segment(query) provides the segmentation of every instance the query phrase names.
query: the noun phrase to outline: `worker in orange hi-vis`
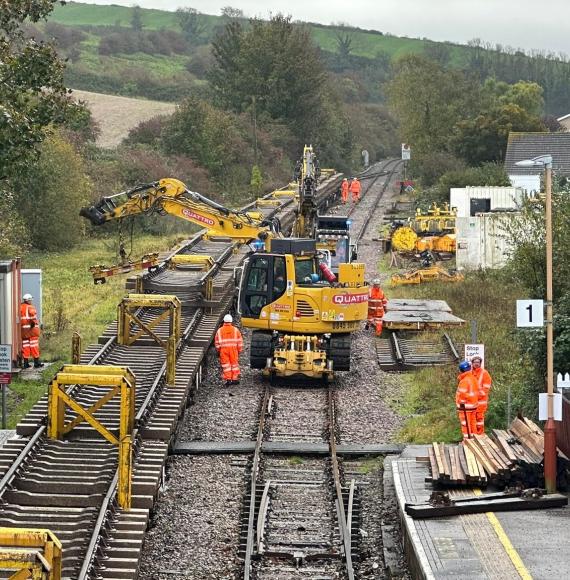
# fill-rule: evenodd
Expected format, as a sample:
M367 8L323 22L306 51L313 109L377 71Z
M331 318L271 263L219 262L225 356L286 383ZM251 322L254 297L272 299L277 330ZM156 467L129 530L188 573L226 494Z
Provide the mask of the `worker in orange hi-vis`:
M341 184L341 199L343 204L346 204L348 200L349 192L349 183L347 178L344 178Z
M40 324L37 315L37 311L35 307L32 303L33 299L32 295L27 293L23 297L23 301L20 307L20 317L22 344L22 350L23 368L30 368L30 363L28 359L32 357L34 361L34 368L40 368L44 366L40 359L39 337L40 335Z
M385 312L385 308L388 301L380 285L380 279L375 279L369 294L368 309L368 313L366 327L367 329L371 324L375 329L375 335L378 336L382 335L383 324L382 320Z
M476 415L478 404L478 384L476 379L473 375L469 361L462 361L459 366L460 373L458 376L458 385L456 393L456 406L463 436L463 439L467 439L476 434Z
M233 318L229 313L224 316L224 323L217 331L215 337L215 347L218 351L222 368L222 374L227 386L238 384L240 380L239 353L243 350L243 339L241 333L237 327L233 326Z
M472 371L473 375L477 381L478 389L478 403L476 415L476 433L482 436L485 432L485 425L484 427L485 415L488 407L489 393L491 388L492 380L488 371L482 367L482 358L479 356L475 356L471 359Z
M361 186L360 182L355 176L350 184L350 191L352 195L352 199L353 203L355 203L359 202L360 198Z

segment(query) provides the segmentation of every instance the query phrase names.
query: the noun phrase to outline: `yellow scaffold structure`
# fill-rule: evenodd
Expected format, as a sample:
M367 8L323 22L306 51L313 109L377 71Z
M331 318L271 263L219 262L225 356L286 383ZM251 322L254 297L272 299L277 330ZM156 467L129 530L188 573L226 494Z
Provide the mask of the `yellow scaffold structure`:
M0 527L0 569L15 571L12 575L8 576L9 580L62 580L62 544L50 530L44 529L12 528Z
M190 269L200 271L207 272L213 268L215 264L214 258L210 256L201 254L175 254L168 262L168 269ZM213 276L207 276L204 282L204 286L203 291L205 300L210 302L213 298Z
M167 353L166 383L174 386L175 378L176 356L176 347L180 334L180 321L181 303L177 296L173 295L143 294L130 294L119 303L118 314L117 340L120 345L131 346L144 335L149 336L155 342L166 349ZM150 308L164 310L160 315L147 322L142 320L139 309ZM168 339L163 339L157 334L156 329L159 324L168 318L169 322Z
M132 444L135 414L135 377L129 368L120 366L64 365L51 382L49 387L48 404L48 438L61 439L73 429L83 422L86 422L111 443L118 446L118 502L121 508L128 510L131 506ZM118 437L109 431L95 416L96 412L117 395L121 397L119 433ZM66 392L66 387L73 385L80 386L89 385L109 388L108 392L100 399L88 408L84 408ZM66 406L76 414L76 418L66 423L65 418Z

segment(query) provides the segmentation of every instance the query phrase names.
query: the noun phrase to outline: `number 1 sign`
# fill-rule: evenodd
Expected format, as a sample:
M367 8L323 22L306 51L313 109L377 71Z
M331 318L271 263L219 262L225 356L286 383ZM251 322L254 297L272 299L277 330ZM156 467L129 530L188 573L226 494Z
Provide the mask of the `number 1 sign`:
M542 327L544 324L544 300L517 300L517 327Z

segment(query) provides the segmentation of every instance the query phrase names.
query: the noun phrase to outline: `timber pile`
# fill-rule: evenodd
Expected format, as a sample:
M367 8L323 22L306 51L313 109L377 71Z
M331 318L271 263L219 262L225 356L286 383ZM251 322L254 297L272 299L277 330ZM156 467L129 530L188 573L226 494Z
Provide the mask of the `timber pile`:
M521 485L526 488L540 486L543 482L543 464L544 436L542 430L532 421L523 417L516 417L508 430L493 430L491 435L476 435L457 445L448 445L434 442L428 451L431 474L427 481L447 486L470 485L485 485L489 483L502 487L506 485ZM570 468L570 460L558 449L558 468L559 482L561 486L566 485L566 476Z

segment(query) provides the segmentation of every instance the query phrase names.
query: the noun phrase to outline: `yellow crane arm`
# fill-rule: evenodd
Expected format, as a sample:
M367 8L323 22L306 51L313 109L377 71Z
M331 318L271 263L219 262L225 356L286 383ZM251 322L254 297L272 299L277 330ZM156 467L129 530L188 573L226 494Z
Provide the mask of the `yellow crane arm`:
M97 204L82 209L80 215L90 220L93 225L101 225L109 221L121 219L130 216L154 212L165 213L187 220L207 229L207 236L226 236L245 243L255 239L265 239L274 237L277 233L273 224L264 220L261 212L245 212L230 210L198 193L189 190L183 182L172 178L166 178L159 181L138 186L125 192L102 198Z

